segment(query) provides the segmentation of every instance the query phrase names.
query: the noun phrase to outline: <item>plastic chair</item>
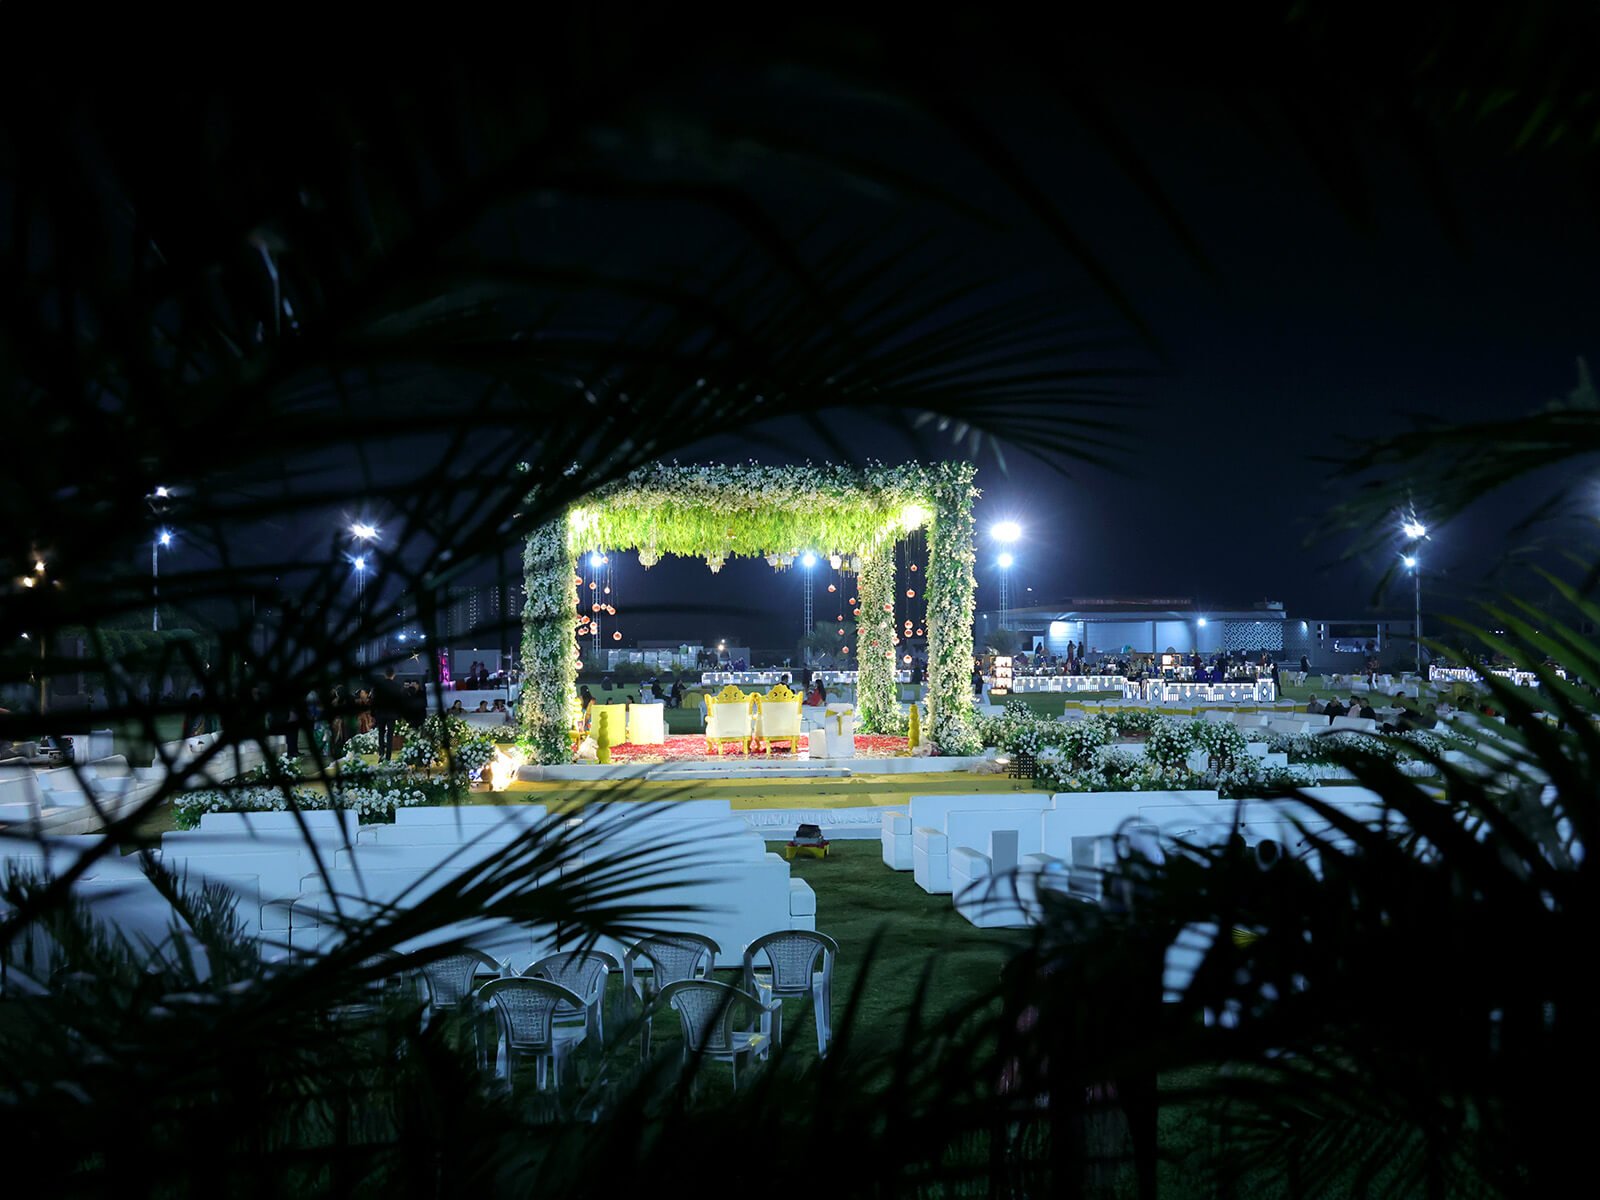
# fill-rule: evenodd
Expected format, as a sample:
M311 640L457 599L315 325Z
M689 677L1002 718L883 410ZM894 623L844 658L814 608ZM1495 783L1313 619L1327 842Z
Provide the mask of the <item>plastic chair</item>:
M503 1076L509 1084L514 1076L515 1060L519 1057L533 1057L536 1065L536 1086L542 1090L550 1079L559 1088L561 1063L586 1036L586 1027L578 1025L559 1025L555 1018L564 1004L576 1013L585 1007L583 998L569 989L549 980L512 977L494 980L481 987L476 995L497 1017L504 1065ZM497 1069L501 1060L497 1054Z
M583 999L583 1004L576 1008L564 1005L556 1012L556 1021L565 1024L581 1016L587 1032L592 1032L600 1044L604 1045L603 1004L607 980L611 972L622 970L616 957L602 951L586 950L555 953L536 961L522 973L522 977L550 980L568 989Z
M651 1025L649 1014L653 1011L656 996L672 983L710 977L721 947L712 939L698 934L680 933L649 936L637 942L624 953L622 961L624 1006L628 1005L634 997L638 998L645 1016L641 1034L641 1056L649 1056ZM646 960L652 967L649 983L638 975L636 964L640 958Z
M782 1004L777 999L765 1003L755 995L721 982L693 979L672 983L660 992L659 1002L673 1009L679 1015L683 1041L683 1056L686 1061L692 1056L730 1063L734 1090L738 1085L739 1060L753 1056L765 1058L770 1050L771 1036L759 1029L740 1024L741 1017L752 1016L763 1022Z
M428 1001L431 1012L454 1009L473 996L477 975L486 967L489 974L499 977L506 975L506 965L483 952L471 948L435 959L423 965L420 970L428 989Z
M831 1042L831 978L838 945L830 936L813 931L787 930L761 935L746 947L743 962L743 976L746 992L759 995L769 987L774 1004L774 1041L781 1043L781 1000L789 998L811 998L820 1054L825 1054ZM771 969L764 978L759 976L755 960L764 955Z

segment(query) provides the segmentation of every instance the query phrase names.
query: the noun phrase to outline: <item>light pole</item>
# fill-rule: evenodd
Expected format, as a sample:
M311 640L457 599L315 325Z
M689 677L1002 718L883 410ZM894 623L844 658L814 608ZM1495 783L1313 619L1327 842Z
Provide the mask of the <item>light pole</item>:
M814 553L806 551L800 560L804 571L802 590L803 594L803 611L802 638L810 637L814 627L814 591L812 569L818 560ZM807 664L809 664L809 649L805 651Z
M151 551L152 579L152 632L159 632L159 617L158 579L159 575L159 550L171 546L172 534L168 529L160 528L153 540ZM173 497L172 490L165 486L156 486L146 500L152 511L158 517L166 513Z
M1418 520L1413 512L1403 523L1402 532L1409 542L1408 551L1402 558L1403 564L1413 573L1414 587L1414 634L1416 649L1416 671L1420 688L1422 680L1422 639L1420 589L1420 544L1427 536L1427 527Z
M366 570L368 565L366 554L362 549L352 560L358 581L358 664L364 668L367 664L364 587ZM380 530L366 521L356 521L348 529L360 548L377 540Z
M160 629L158 588L159 568L159 550L170 546L172 539L171 531L162 529L152 543L151 563L152 567L152 596L153 600L152 617L152 631L156 633Z
M594 662L594 670L601 670L599 655L601 647L601 608L597 596L591 596L591 656ZM589 555L589 565L597 571L608 562L607 556L596 550Z
M1011 624L1009 568L1014 564L1014 556L1008 551L1003 551L996 560L1000 570L999 581L999 608L998 627L1009 629ZM991 538L1003 545L1011 545L1022 537L1022 529L1018 521L1006 519L991 526Z
M1010 579L1009 570L1015 561L1011 552L1001 552L996 560L999 568L999 628L1011 629L1010 596Z

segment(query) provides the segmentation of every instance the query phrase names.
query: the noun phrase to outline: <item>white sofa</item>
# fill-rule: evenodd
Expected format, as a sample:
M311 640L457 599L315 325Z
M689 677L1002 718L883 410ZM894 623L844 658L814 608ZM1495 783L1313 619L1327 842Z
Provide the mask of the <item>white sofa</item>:
M883 813L880 837L883 863L891 869L899 871L912 870L914 865L912 853L912 826L909 814L897 811Z
M950 893L949 856L952 848L963 844L948 836L946 827L952 813L959 812L1008 814L998 819L1008 828L1018 827L1008 822L1021 821L1019 813L1038 812L1050 806L1053 798L1042 793L1017 792L1013 793L975 793L940 795L918 795L910 798L911 850L913 877L918 885L932 894ZM979 823L985 819L979 816L967 819Z

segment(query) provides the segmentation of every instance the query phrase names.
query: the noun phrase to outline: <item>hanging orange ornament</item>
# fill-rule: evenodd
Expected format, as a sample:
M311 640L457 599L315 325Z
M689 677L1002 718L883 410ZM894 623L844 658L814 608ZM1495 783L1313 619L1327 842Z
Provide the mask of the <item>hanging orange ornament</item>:
M909 664L912 662L912 658L909 654L902 657L904 663Z
M839 636L844 636L845 631L842 628L837 631Z
M861 615L859 609L855 609L857 610L853 610L852 615L858 619Z
M829 584L827 590L829 593L833 593L837 590L835 584Z
M850 650L848 645L841 647L841 653L849 654Z
M907 589L906 594L907 598L915 598L916 594L914 589Z
M915 572L918 570L918 565L914 563L910 565L910 571Z
M613 640L618 641L622 640L622 635L619 630L613 633Z
M594 581L590 581L588 584L589 589L593 590L597 586Z
M610 594L611 590L609 586L606 586L603 590L603 594Z
M893 603L885 603L883 606L884 611L892 613L893 609Z

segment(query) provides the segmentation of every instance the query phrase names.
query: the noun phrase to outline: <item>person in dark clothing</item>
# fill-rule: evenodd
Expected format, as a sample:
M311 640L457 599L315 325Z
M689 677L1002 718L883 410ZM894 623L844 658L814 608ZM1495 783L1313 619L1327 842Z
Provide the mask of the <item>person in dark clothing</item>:
M407 705L407 698L400 684L396 681L394 667L388 667L385 672L385 677L373 685L373 709L380 761L390 761L395 725Z
M1336 698L1331 698L1328 703L1325 710L1324 710L1330 719L1346 715L1348 709Z
M190 695L185 709L184 722L184 737L197 737L206 733L206 718L200 693L194 692Z

